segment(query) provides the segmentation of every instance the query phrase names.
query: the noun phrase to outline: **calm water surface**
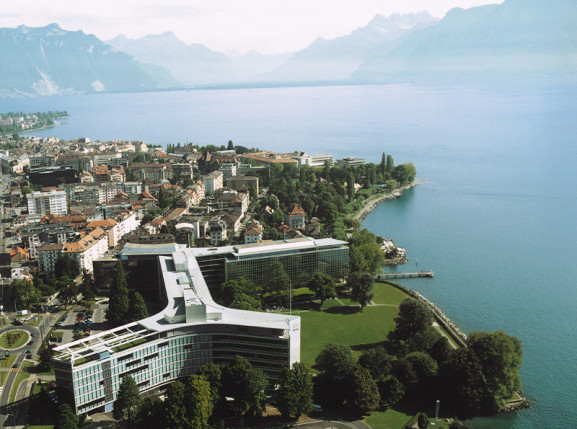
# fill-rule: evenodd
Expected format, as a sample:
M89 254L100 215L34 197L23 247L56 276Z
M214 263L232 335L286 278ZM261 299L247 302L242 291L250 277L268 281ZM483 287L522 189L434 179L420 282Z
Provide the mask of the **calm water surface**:
M393 155L397 163L413 161L425 183L404 194L402 198L380 205L362 224L376 234L389 237L408 250L409 262L398 270L430 269L436 273L433 280L412 280L404 282L434 301L465 331L502 329L522 339L524 350L522 375L524 392L537 404L530 410L475 421L475 427L531 428L574 427L577 417L574 404L577 393L577 284L577 170L577 91L573 88L499 90L424 88L404 86L296 88L88 95L18 100L0 100L0 110L44 111L65 109L72 115L60 126L33 134L65 138L89 137L94 140L137 139L156 144L192 142L221 145L232 139L235 144L283 152L301 149L311 154L332 153L336 158L352 155L378 163L382 152Z

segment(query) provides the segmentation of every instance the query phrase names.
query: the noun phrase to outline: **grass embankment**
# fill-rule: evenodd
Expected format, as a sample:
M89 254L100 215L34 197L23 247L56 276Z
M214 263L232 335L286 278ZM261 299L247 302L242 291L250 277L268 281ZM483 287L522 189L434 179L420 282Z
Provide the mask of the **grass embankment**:
M15 329L16 330L11 330L4 333L0 336L0 347L10 350L19 348L26 344L29 340L30 336L27 331ZM17 341L12 345L9 344L8 337L8 333L19 333L21 334Z
M27 369L35 364L29 361L24 361L21 368L16 377L11 389L9 399L9 403L14 402L20 383L27 380L30 375Z

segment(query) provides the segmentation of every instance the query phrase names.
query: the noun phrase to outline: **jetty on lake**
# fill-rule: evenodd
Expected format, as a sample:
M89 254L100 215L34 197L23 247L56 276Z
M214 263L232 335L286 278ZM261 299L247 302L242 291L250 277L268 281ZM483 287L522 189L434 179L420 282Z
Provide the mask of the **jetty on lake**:
M378 275L376 279L383 280L397 279L418 278L433 278L434 276L433 271L426 271L424 270L419 272L413 273L387 273Z

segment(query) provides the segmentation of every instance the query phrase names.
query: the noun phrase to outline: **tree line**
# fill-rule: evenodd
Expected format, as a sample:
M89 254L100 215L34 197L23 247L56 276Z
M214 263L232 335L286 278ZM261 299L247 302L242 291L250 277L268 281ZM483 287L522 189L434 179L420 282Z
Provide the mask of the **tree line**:
M55 264L55 269L54 273L42 272L34 276L33 281L25 279L20 279L14 280L11 284L11 296L16 307L20 309L28 309L35 304L39 304L43 296L47 296L52 295L58 292L58 297L61 304L66 305L76 301L77 294L81 293L84 299L93 299L96 293L94 282L91 275L85 271L82 274L82 279L79 285L75 280L81 273L80 265L77 259L67 254L60 254Z
M218 151L229 150L235 150L235 153L238 155L250 152L256 152L260 149L253 147L249 148L241 145L235 145L230 139L226 146L222 145L218 146L210 144L201 146L197 144L192 143L188 143L181 145L180 141L176 144L167 144L166 149L166 153L174 153L181 148L186 149L191 151L195 149L205 155L207 152L214 153Z
M123 377L114 405L114 417L125 422L128 427L140 427L145 421L148 427L163 428L205 428L210 423L222 426L236 426L258 421L262 416L267 403L272 401L286 419L295 419L313 409L313 378L311 369L301 363L296 363L290 368L284 370L276 386L272 389L263 371L253 367L247 359L241 356L235 356L229 365L223 366L211 363L205 365L195 374L170 384L166 390L164 403L156 396L141 396L137 385L130 375ZM272 392L272 398L266 395Z
M491 415L498 411L520 387L520 377L518 371L521 364L522 350L521 343L517 338L500 331L494 333L474 332L469 336L467 347L455 348L432 327L433 315L430 309L419 300L408 298L401 302L394 330L389 333L383 344L364 351L357 360L347 345L327 344L316 359L316 368L321 372L315 380L315 400L326 408L337 411L345 407L354 415L361 415L373 410L390 408L403 400L418 403L434 403L437 399L441 400L444 413L466 418L481 415Z

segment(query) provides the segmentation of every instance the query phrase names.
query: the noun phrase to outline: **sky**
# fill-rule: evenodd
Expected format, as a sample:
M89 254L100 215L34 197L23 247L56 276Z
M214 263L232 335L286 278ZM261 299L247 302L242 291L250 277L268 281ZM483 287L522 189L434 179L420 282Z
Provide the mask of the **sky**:
M236 52L243 53L253 49L265 54L287 53L303 49L319 37L330 39L351 33L355 29L364 26L377 14L388 16L394 13L408 13L426 10L433 16L441 18L453 7L469 8L491 3L502 3L504 0L49 0L0 0L0 28L22 26L39 27L54 23L69 31L81 30L105 41L122 34L132 39L171 31L187 44L199 43L218 51L226 53Z

